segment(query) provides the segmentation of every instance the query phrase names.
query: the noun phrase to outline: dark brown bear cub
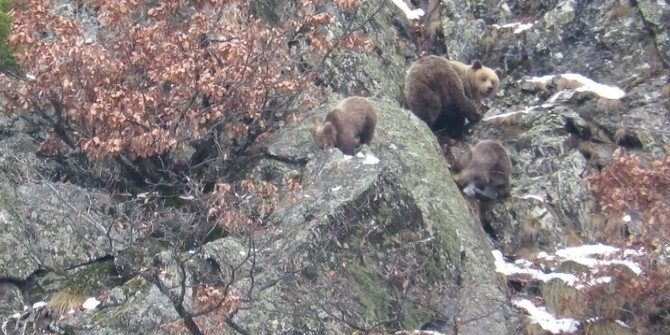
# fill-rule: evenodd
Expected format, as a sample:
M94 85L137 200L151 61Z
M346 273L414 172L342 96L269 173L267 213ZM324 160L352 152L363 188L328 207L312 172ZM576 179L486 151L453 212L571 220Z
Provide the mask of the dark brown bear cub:
M473 197L482 196L489 199L497 199L509 196L510 192L510 183L511 165L509 157L505 149L499 142L490 140L482 140L473 147L464 153L459 159L455 168L456 171L460 171L454 178L459 188L467 195Z
M422 58L413 63L406 75L404 92L409 106L413 113L426 122L433 131L445 129L448 135L455 137L461 137L463 132L464 124L466 118L471 122L478 122L482 116L478 111L475 102L495 94L499 87L500 68L495 70L482 65L481 61L475 60L472 65L467 65L457 61L451 61L442 57L431 55Z
M332 111L327 114L325 120L321 125L317 120L312 120L311 134L317 146L323 149L334 146L341 150L345 155L354 155L361 145L370 143L374 136L374 132L377 120L377 114L372 104L362 97L352 96L341 101Z

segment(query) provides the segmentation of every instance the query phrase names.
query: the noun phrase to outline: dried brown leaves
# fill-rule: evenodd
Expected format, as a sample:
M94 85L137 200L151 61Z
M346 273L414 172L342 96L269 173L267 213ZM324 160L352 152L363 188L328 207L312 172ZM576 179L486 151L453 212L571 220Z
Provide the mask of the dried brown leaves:
M149 2L136 0L106 1L93 1L92 6L98 6L98 22L102 25L97 38L91 37L74 18L63 16L47 9L51 7L49 0L30 0L23 8L12 12L13 25L8 44L14 49L19 63L31 79L21 82L3 76L0 81L3 85L2 93L16 102L7 110L11 112L18 108L34 111L51 112L68 117L75 124L72 136L92 159L126 154L132 158L150 156L172 150L181 144L205 136L213 123L222 123L230 138L239 138L247 135L251 123L262 132L266 126L258 115L278 99L295 96L301 101L315 92L310 90L315 74L306 72L298 66L299 60L288 53L288 41L293 38L297 27L309 27L307 38L314 53L322 52L334 44L325 38L325 26L333 23L331 15L316 10L315 1L306 1L295 19L272 27L249 14L247 1L207 1ZM358 48L364 44L355 34L344 45ZM354 6L355 2L345 1L340 6ZM54 145L44 145L41 149L46 150Z

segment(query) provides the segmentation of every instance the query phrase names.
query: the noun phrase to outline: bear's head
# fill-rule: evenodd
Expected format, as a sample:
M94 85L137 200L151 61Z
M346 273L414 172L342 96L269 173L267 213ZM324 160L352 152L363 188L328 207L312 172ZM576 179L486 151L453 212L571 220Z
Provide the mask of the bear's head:
M490 185L490 180L487 172L470 169L471 170L466 170L455 176L455 181L457 185L467 196L472 197L494 199L498 198L500 192Z
M312 125L310 131L312 135L314 141L318 147L322 150L335 145L336 137L336 130L331 122L327 121L322 124L315 119L312 119Z
M461 190L467 187L473 187L479 189L483 189L489 184L489 180L488 175L485 171L481 171L473 169L466 169L454 177L456 183Z
M494 70L483 65L480 60L475 60L470 68L469 74L473 97L471 98L479 100L495 95L498 90L500 81L499 77L502 76L502 71L498 67Z

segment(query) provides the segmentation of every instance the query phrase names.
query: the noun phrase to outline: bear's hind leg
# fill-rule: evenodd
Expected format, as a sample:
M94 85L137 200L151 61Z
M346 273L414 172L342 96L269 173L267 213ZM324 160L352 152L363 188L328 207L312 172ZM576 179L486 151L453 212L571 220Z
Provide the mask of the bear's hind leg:
M443 112L439 119L435 123L433 130L435 132L445 131L449 137L454 138L463 138L464 129L465 117L461 115L454 115L450 112Z
M428 125L432 129L433 125L440 116L442 108L442 103L439 95L426 85L421 85L417 84L407 91L406 94L408 105L411 111Z
M376 117L368 116L366 116L364 125L363 126L360 132L360 141L359 146L362 146L364 144L370 144L374 136L374 133L376 125Z

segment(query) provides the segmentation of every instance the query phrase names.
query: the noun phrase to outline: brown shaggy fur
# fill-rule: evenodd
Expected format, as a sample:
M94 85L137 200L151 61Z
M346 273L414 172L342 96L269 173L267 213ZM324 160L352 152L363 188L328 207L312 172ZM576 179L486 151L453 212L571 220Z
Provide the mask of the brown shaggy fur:
M460 172L454 178L460 189L463 189L473 183L478 190L485 191L490 190L495 192L494 198L500 198L507 197L510 193L510 183L511 165L509 157L506 150L499 142L490 140L482 140L469 150L464 153L459 159L456 167Z
M377 120L377 114L372 104L362 97L352 96L341 101L332 111L327 114L325 120L321 125L317 120L312 120L311 134L315 142L319 148L324 149L331 147L336 147L341 150L344 154L351 155L355 154L362 144L369 144L374 136L374 132Z
M482 116L478 111L474 102L495 94L499 87L500 69L493 70L482 65L479 60L475 60L472 65L467 65L457 61L451 61L442 57L431 55L422 58L413 63L406 75L404 92L409 106L413 113L426 122L433 131L440 130L446 128L448 134L453 137L461 137L463 130L466 117L470 122L478 122Z

